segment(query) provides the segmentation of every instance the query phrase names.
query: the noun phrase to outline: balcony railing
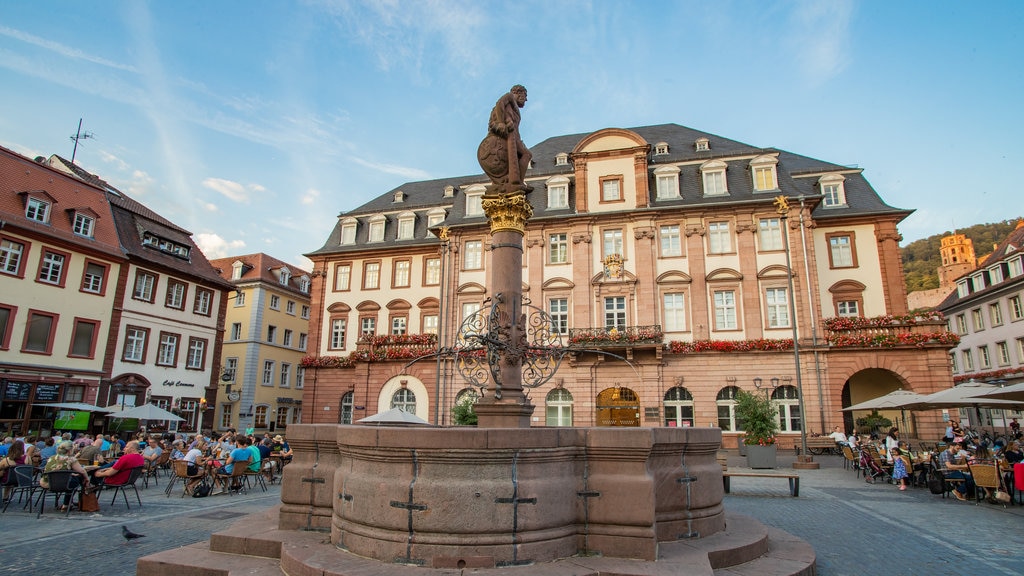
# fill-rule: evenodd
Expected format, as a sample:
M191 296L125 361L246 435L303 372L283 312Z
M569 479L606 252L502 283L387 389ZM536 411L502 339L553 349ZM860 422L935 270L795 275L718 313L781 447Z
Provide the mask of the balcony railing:
M880 322L875 319L869 326L863 322L847 326L834 322L832 326L825 325L825 337L831 347L896 347L913 346L917 347L934 346L956 346L960 340L958 335L947 330L945 321L933 320L910 321L900 318L887 323Z
M664 338L661 325L650 325L648 326L628 326L620 329L614 328L582 328L569 330L568 346L572 348L620 348L646 346L662 346Z

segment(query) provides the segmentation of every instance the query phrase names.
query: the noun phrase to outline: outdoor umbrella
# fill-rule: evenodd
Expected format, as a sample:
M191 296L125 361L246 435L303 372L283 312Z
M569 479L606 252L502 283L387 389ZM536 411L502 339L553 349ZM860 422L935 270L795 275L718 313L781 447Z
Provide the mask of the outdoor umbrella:
M841 410L845 412L864 410L900 409L901 415L901 424L904 430L907 428L905 411L907 406L919 402L924 396L914 392L898 389L885 395L859 403Z
M108 418L127 419L135 419L147 421L183 421L184 419L170 412L152 404L144 404L139 406L110 414L107 415Z
M1000 389L996 386L972 380L950 388L923 397L919 403L907 407L913 410L922 410L967 407L975 407L979 425L982 420L981 415L981 408L1012 409L1022 404L1018 402L978 396Z
M364 418L356 422L358 424L372 424L380 426L433 426L433 425L414 414L405 411L398 408L391 408L393 409Z
M87 403L77 402L67 402L63 403L44 404L40 406L60 409L61 410L85 411L92 412L110 412L116 410L116 408L106 407L101 407Z
M979 397L986 399L999 399L1024 403L1024 383L1017 384L1003 387L999 387L983 392Z

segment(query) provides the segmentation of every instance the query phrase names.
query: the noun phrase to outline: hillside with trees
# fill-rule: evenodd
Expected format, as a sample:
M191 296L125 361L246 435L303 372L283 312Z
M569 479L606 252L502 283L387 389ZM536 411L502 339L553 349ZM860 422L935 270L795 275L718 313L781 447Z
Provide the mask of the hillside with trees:
M908 292L938 288L939 284L938 280L937 269L941 264L940 246L942 237L953 234L953 231L946 231L910 243L900 249L905 273L905 285ZM976 255L980 259L993 251L993 247L1004 240L1011 231L1016 227L1018 220L1014 219L995 223L979 224L963 229L957 229L955 233L961 233L972 240Z

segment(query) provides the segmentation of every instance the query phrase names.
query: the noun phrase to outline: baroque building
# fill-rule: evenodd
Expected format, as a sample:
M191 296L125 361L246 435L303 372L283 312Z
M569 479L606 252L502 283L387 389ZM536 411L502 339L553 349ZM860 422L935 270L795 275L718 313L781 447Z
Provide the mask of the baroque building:
M310 277L308 272L262 253L214 259L211 263L223 279L234 286L234 293L227 306L224 329L224 345L221 360L221 392L218 396L215 428L222 431L231 428L260 432L283 432L288 425L301 420L304 373L301 362L308 344L308 329L310 314Z
M927 393L950 386L949 338L940 319L908 317L896 227L911 211L887 206L860 170L772 148L761 148L674 124L552 137L531 148L534 160L526 176L533 216L526 225L522 277L524 299L550 317L546 320L569 350L553 378L530 391L534 426L721 426L729 446L743 426L735 417L732 399L738 389L763 390L778 400L783 433L792 441L803 425L816 432L844 423L841 408L901 388ZM304 403L308 422L350 422L397 406L438 424L452 424L452 407L481 393L460 377L458 359L445 352L456 346L463 321L489 306L488 275L491 239L481 202L488 178L476 175L407 183L341 215L323 247L307 255L314 262L307 385ZM922 414L917 422L925 433L937 431L939 415ZM798 376L793 345L794 322L802 351ZM777 196L787 197L792 210L779 214Z

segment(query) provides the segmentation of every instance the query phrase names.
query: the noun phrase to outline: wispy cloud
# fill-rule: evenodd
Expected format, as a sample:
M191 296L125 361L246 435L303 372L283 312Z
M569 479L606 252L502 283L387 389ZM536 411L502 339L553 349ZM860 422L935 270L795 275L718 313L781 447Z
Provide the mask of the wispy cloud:
M352 156L351 160L356 163L365 167L388 174L398 175L413 180L429 179L429 173L423 170L415 168L374 162Z
M215 233L200 233L193 236L196 243L207 258L221 258L226 257L233 253L238 253L246 245L244 241L240 240L227 240Z
M67 58L84 61L114 69L132 72L138 72L135 67L127 64L123 64L86 53L78 49L74 48L21 31L0 25L0 34L35 46L52 52Z
M206 211L214 213L219 211L219 207L215 204L206 202L201 200L197 200L198 204Z
M790 18L789 45L800 68L812 84L822 84L842 72L850 58L850 28L855 6L848 0L836 0L828 2L822 2L818 0L802 0L797 2Z
M310 205L314 203L320 195L319 191L315 189L309 189L307 193L303 195L300 201L303 205Z
M233 181L217 178L207 178L201 183L205 187L215 191L223 195L233 201L241 203L249 203L250 199L249 194L250 190L242 184Z

